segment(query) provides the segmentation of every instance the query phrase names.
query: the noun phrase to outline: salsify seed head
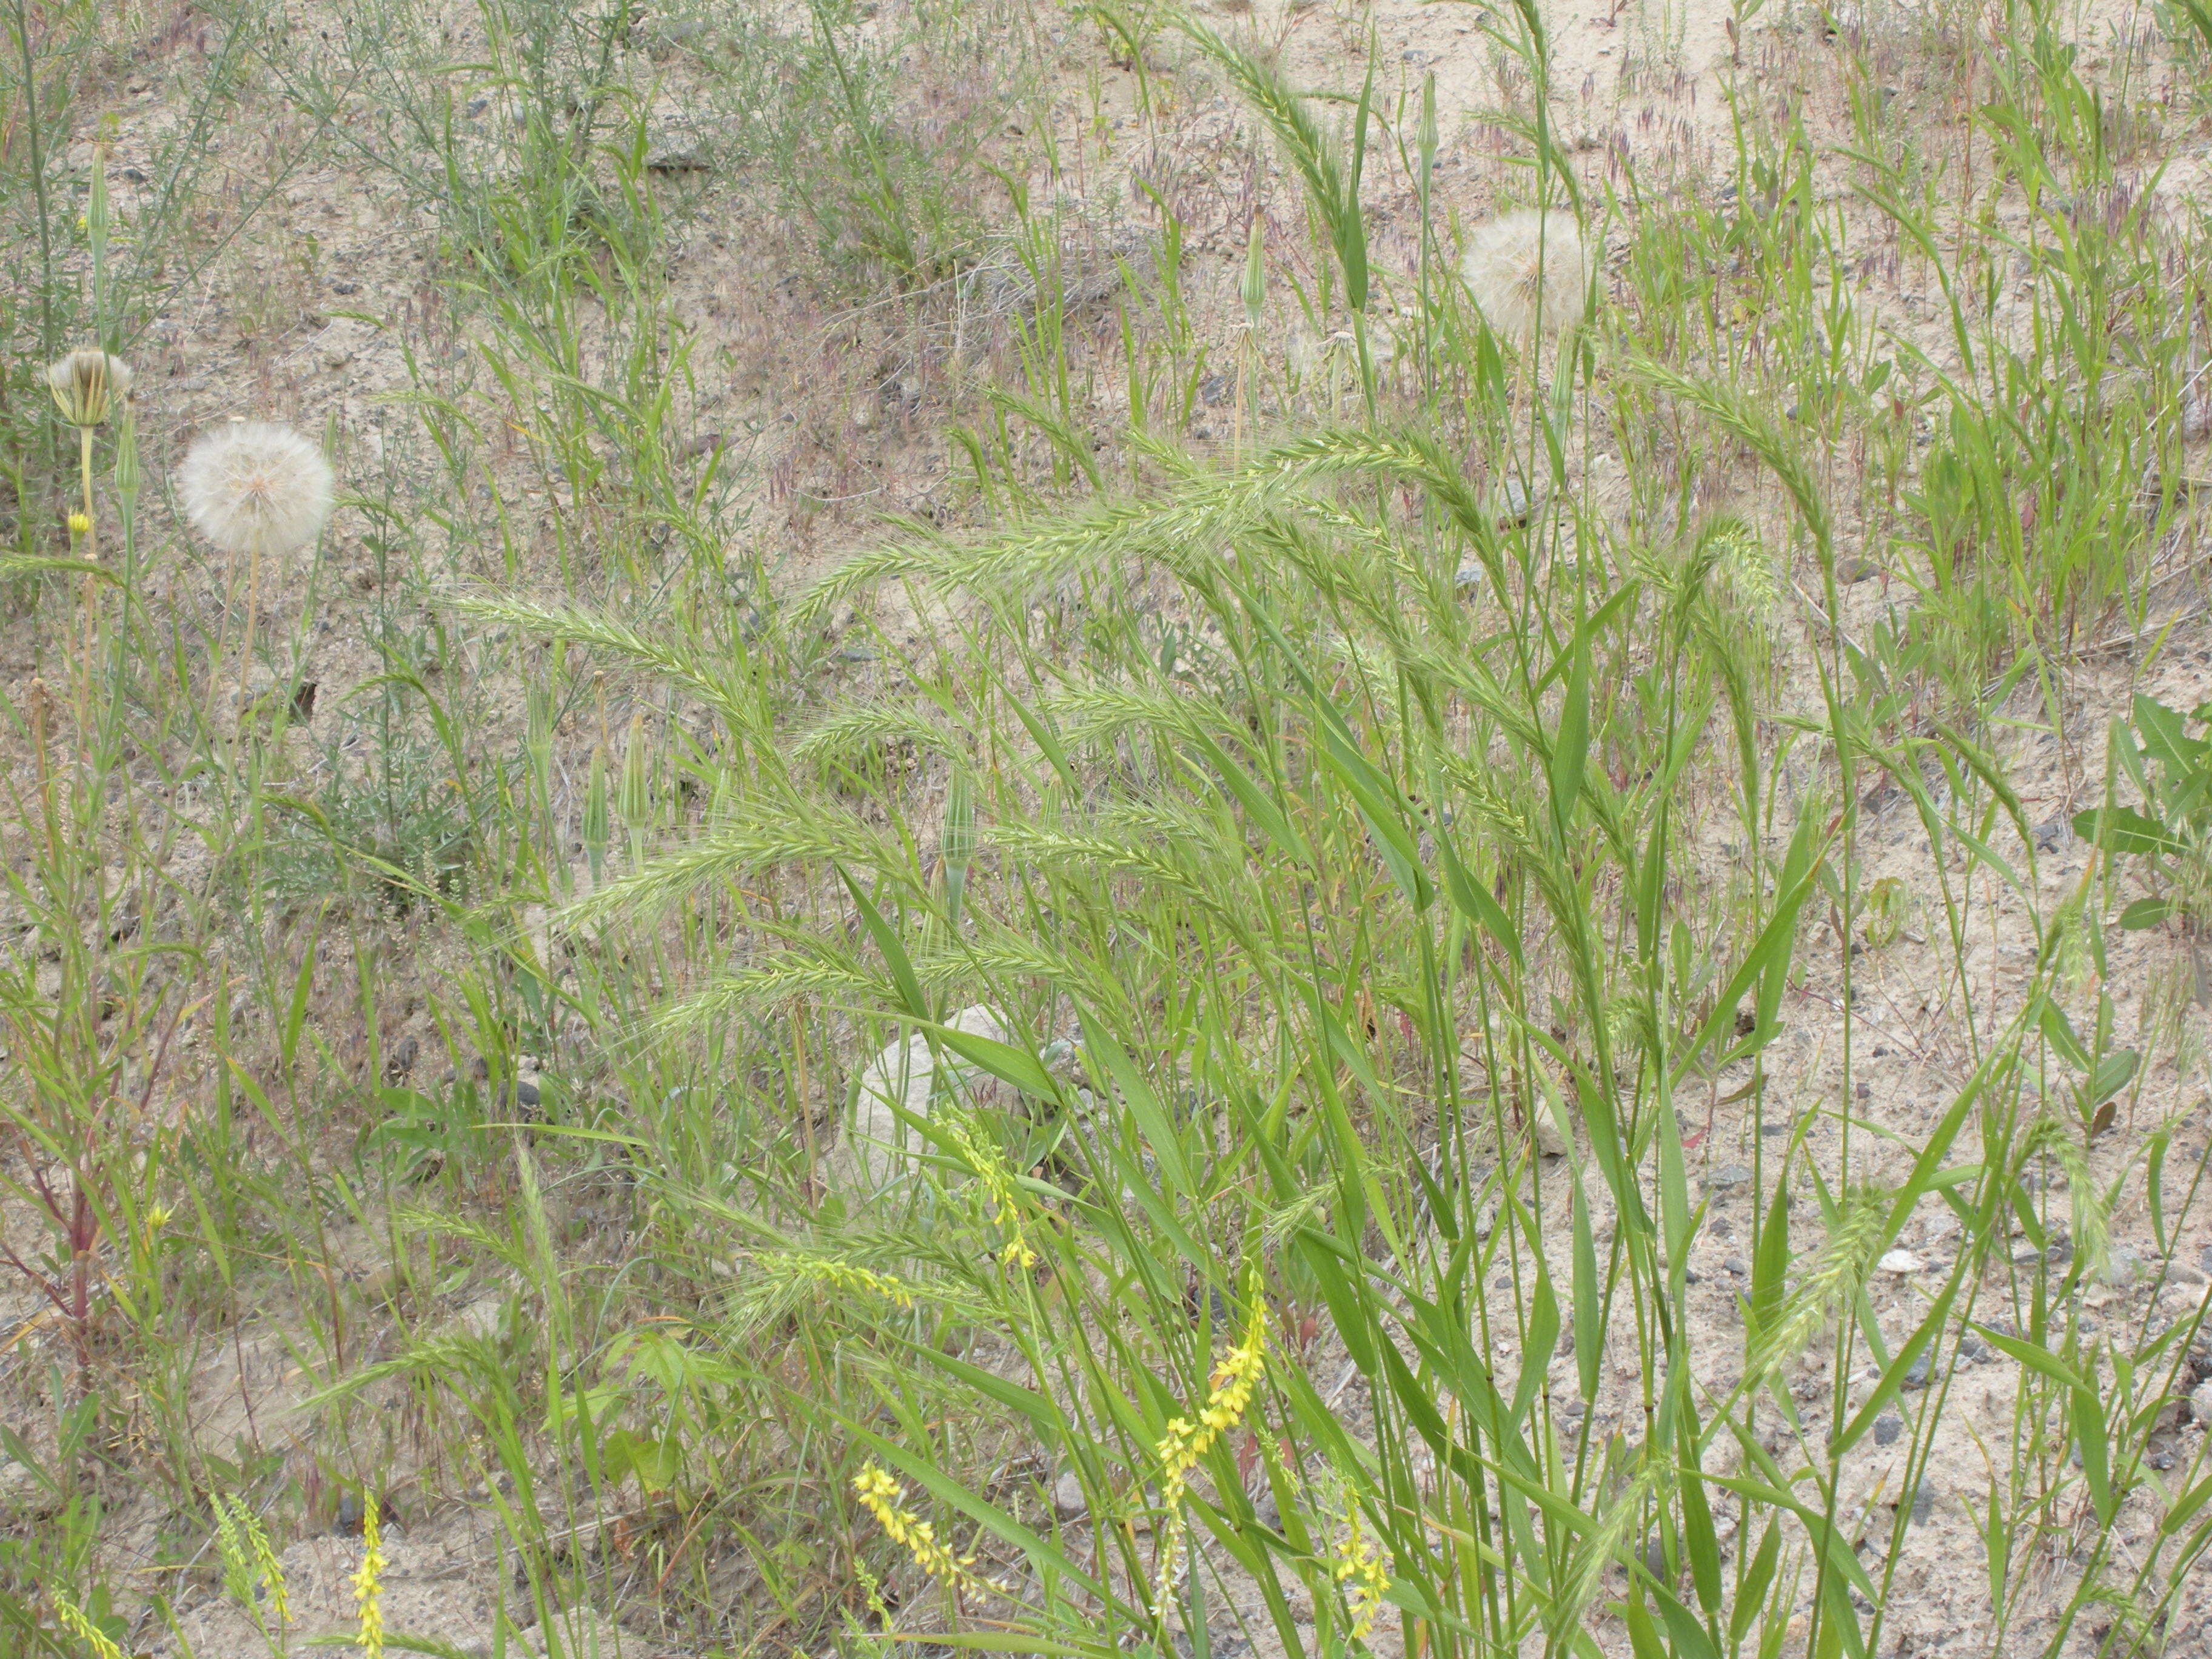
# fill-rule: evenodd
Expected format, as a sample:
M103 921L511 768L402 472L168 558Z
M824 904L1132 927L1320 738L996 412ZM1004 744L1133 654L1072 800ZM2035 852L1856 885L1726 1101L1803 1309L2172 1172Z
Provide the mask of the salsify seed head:
M188 453L179 472L179 489L185 514L192 525L221 552L282 557L314 542L332 508L333 471L318 447L293 428L276 423L234 422L202 435Z
M1486 321L1497 334L1514 341L1526 340L1538 331L1557 332L1579 323L1584 315L1589 257L1578 224L1569 212L1528 210L1508 214L1475 227L1469 234L1462 268L1472 297Z
M106 419L114 404L128 395L133 380L132 370L120 360L100 350L88 348L74 350L49 366L45 372L49 389L65 421L82 428L98 426Z

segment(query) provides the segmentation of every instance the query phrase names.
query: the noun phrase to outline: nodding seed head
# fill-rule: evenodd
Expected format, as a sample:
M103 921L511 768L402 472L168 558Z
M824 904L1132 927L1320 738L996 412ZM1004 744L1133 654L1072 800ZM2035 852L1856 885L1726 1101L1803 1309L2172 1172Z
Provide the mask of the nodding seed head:
M57 405L68 423L82 428L97 427L106 419L115 401L128 396L133 380L132 371L124 362L100 350L88 348L73 350L46 368L46 379Z

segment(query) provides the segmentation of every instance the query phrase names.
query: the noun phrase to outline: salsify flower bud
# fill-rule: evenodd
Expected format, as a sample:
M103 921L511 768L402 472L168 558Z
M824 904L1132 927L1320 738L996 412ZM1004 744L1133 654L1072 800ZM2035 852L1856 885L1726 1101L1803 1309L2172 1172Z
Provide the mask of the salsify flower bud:
M47 368L45 377L58 407L67 422L84 429L105 422L115 401L127 397L132 384L133 372L120 360L96 349L75 349Z
M135 501L143 484L134 412L126 404L118 420L113 472L115 491L127 502Z
M67 526L72 538L76 538L88 535L92 527L92 522L88 515L80 510L70 513L67 520Z

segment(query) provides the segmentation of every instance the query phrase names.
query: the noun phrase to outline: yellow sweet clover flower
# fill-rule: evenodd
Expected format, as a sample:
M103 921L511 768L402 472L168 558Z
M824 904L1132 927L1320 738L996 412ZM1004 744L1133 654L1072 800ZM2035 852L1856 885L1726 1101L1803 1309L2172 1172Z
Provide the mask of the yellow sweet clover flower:
M1350 1640L1363 1642L1371 1632L1390 1581L1382 1567L1379 1553L1363 1534L1361 1514L1356 1503L1346 1498L1346 1534L1334 1547L1337 1561L1333 1575L1339 1584L1349 1584L1346 1605L1351 1619Z
M82 1609L65 1598L57 1595L55 1601L58 1616L63 1626L88 1647L95 1659L125 1659L120 1649Z
M1182 1507L1189 1474L1217 1441L1243 1418L1265 1367L1267 1311L1256 1270L1249 1282L1250 1310L1244 1337L1214 1372L1211 1393L1195 1423L1181 1416L1171 1419L1155 1450L1164 1472L1160 1498L1168 1515L1159 1555L1159 1600L1167 1601L1180 1564L1188 1527Z
M285 1576L269 1538L257 1516L248 1511L246 1519L246 1534L269 1595L275 1625L280 1631L289 1626L291 1617Z
M380 1504L373 1495L364 1494L363 1512L365 1550L361 1567L352 1580L360 1617L356 1644L373 1659L381 1659L385 1646L385 1624L380 1600L380 1578L386 1563L380 1548L378 1511Z
M935 1536L933 1525L899 1506L900 1489L896 1480L877 1463L870 1461L851 1482L856 1497L890 1540L907 1550L922 1571L949 1586L981 1588L970 1571L975 1557L957 1557Z
M251 1609L253 1564L245 1547L236 1516L246 1509L241 1503L234 1512L232 1499L217 1492L210 1499L216 1523L218 1555L222 1562L226 1591L242 1607Z
M1009 1239L1000 1254L1001 1262L1030 1269L1036 1264L1036 1254L1028 1242L1021 1223L1018 1196L1012 1174L999 1148L989 1144L972 1117L957 1115L949 1120L950 1133L988 1194L997 1220L1011 1231Z
M912 1308L915 1297L913 1288L896 1277L829 1258L780 1253L759 1258L759 1264L770 1279L796 1280L851 1292L873 1295L902 1309Z

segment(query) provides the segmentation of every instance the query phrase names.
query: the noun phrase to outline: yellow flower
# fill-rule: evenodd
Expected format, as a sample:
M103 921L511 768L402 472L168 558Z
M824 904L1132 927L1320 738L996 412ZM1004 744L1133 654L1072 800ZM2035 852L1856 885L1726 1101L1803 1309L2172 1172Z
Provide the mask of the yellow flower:
M859 1500L892 1541L907 1549L919 1567L948 1586L983 1588L970 1571L975 1557L957 1558L949 1547L936 1539L933 1524L899 1507L900 1489L894 1478L872 1461L853 1479L852 1486Z
M1381 1563L1379 1554L1363 1534L1360 1512L1356 1503L1346 1498L1346 1534L1334 1547L1338 1560L1334 1572L1336 1583L1351 1584L1346 1604L1351 1618L1350 1639L1354 1642L1364 1641L1371 1632L1390 1581Z
M955 1116L948 1122L951 1133L965 1159L985 1188L998 1220L1012 1232L1000 1256L1003 1264L1034 1267L1038 1258L1026 1239L1020 1218L1018 1195L1011 1170L995 1146L988 1145L978 1126L970 1117Z
M778 1252L758 1259L769 1278L818 1284L831 1289L873 1295L902 1309L914 1306L914 1289L895 1277L831 1259Z
M1195 1423L1180 1417L1170 1419L1155 1451L1163 1467L1162 1501L1168 1516L1159 1556L1159 1600L1167 1600L1180 1562L1187 1527L1182 1506L1189 1474L1218 1438L1238 1423L1248 1408L1265 1365L1267 1310L1256 1268L1248 1285L1250 1312L1243 1341L1222 1362L1213 1376L1212 1391Z
M68 1600L57 1595L55 1601L58 1618L63 1626L87 1644L96 1659L125 1659L118 1645L96 1626L83 1611Z
M374 1494L363 1493L364 1553L360 1571L351 1578L359 1610L359 1627L356 1644L374 1659L381 1659L385 1644L385 1624L380 1602L380 1576L386 1564L380 1548L378 1511L380 1506Z
M89 534L92 527L92 521L87 514L81 511L76 511L70 514L67 521L67 526L72 539L81 538Z

